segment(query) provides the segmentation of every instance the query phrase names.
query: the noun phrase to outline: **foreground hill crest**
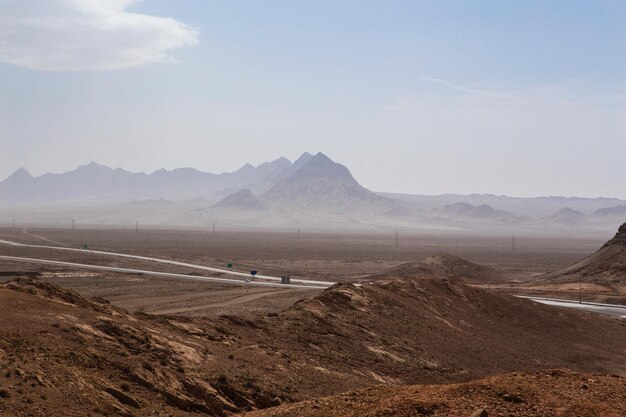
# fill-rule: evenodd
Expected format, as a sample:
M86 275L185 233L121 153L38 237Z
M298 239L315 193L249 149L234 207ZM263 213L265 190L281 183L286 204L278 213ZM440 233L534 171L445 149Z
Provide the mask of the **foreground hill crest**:
M384 278L371 277L372 283L362 285L338 284L277 314L252 318L225 315L214 319L134 314L113 307L102 300L87 300L77 294L35 279L19 279L0 285L0 366L5 373L0 408L1 415L84 415L86 409L102 415L138 416L161 415L185 416L192 412L219 417L376 385L461 382L496 373L563 367L589 372L623 372L624 336L620 322L573 311L556 314L551 308L525 300L470 287L455 279L429 273L401 278L391 272Z

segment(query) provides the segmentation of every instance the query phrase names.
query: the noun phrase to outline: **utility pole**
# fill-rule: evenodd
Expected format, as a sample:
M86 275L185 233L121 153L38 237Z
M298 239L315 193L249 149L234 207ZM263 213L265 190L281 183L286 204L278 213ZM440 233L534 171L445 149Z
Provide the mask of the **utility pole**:
M297 240L300 240L300 228L297 228Z
M579 304L582 304L582 273L579 278Z
M71 229L74 230L75 228L75 219L72 219L71 224Z
M399 244L399 233L397 229L395 232L395 246L398 246Z
M138 230L138 221L136 221L135 227L135 231L137 234Z
M488 272L488 289L491 290L491 279L492 281L491 273L491 269L489 269Z
M515 235L514 237L513 235L512 242L512 251L516 251Z
M15 229L15 218L13 218L12 221L12 228Z
M215 235L215 222L213 222L212 225L212 234Z

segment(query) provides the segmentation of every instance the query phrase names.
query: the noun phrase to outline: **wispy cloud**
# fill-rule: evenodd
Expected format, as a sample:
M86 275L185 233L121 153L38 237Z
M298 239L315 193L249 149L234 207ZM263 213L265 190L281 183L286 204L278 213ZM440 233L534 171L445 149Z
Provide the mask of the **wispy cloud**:
M490 95L497 95L492 92L487 91L478 89L470 88L457 84L451 82L443 79L425 76L420 76L420 79L426 81L441 84L451 88L473 94Z
M176 62L169 53L176 48L198 44L198 30L172 18L152 16L127 11L138 0L48 0L44 2L37 0L3 0L0 16L0 61L37 70L109 70L138 67L157 62Z

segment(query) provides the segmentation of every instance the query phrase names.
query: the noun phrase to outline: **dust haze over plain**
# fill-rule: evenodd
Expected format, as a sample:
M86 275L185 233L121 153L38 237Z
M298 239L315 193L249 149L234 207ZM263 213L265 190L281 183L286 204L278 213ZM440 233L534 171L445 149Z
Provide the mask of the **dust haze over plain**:
M488 2L441 4L409 4L363 5L357 2L318 2L297 6L284 1L261 5L194 2L178 4L160 1L45 1L2 1L0 67L3 109L0 114L1 178L24 166L34 175L68 171L91 161L136 172L192 166L205 172L233 172L246 163L257 165L284 156L294 161L304 151L321 151L349 167L357 180L371 190L414 194L487 193L529 197L547 195L625 198L626 164L621 160L626 150L626 104L624 82L624 4L581 2L566 7L557 3L503 4Z
M626 3L587 1L344 1L0 0L0 415L207 416L450 416L534 415L625 416L626 338L626 134Z

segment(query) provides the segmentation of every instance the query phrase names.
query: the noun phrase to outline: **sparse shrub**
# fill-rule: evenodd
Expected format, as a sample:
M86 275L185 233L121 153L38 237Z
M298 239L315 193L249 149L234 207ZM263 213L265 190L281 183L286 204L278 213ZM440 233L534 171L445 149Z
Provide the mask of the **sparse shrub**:
M41 399L43 400L47 400L47 395L44 393L43 392L40 396Z
M7 389L1 388L0 389L0 398L6 398L10 395Z
M130 384L127 382L122 382L120 385L120 387L123 391L128 392L130 389Z
M31 397L27 397L29 398L26 398L26 403L31 404L35 403L34 402L34 401Z
M11 370L7 370L4 375L6 378L10 378L11 376Z
M231 361L232 360L234 359L234 355L233 354L229 354L228 357Z

